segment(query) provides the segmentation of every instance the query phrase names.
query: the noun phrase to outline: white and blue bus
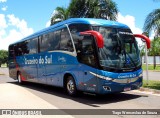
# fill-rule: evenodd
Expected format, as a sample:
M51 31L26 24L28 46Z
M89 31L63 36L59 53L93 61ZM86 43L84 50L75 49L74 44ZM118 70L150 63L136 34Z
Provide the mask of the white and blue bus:
M59 87L63 87L69 95L75 95L79 91L88 92L98 94L105 94L115 92L120 92L137 89L142 86L142 74L140 53L135 39L135 35L133 34L128 26L114 21L105 20L101 19L79 18L72 18L54 25L31 35L13 44L9 45L9 73L10 77L16 80L20 83L27 81L30 82L40 83ZM147 39L143 37L145 40Z

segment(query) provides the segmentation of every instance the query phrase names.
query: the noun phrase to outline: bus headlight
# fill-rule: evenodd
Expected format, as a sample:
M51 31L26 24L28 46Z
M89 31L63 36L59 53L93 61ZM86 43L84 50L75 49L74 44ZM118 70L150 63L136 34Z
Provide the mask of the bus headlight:
M142 72L139 76L139 77L143 77L143 76Z
M110 81L114 80L114 79L100 75L96 74L97 73L90 72L90 73L98 78L100 78L104 80Z

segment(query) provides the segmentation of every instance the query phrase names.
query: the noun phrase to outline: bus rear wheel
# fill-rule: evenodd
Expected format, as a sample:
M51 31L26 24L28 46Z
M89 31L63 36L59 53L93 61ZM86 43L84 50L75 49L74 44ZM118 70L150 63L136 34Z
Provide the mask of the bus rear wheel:
M74 80L72 76L68 76L67 78L66 85L66 91L68 94L68 95L72 96L76 96L77 92L76 85Z

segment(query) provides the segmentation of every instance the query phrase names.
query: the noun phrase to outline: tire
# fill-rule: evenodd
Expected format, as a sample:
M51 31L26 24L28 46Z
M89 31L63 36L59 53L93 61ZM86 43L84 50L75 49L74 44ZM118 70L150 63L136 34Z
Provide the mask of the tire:
M19 84L23 84L23 82L21 78L21 73L19 72L18 71L17 78Z
M72 96L76 96L77 95L77 91L75 82L72 76L68 76L67 79L65 88L68 95Z

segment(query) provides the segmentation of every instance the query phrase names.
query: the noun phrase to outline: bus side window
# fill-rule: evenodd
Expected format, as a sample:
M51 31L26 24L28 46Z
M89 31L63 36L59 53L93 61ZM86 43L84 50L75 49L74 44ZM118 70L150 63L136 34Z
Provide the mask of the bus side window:
M80 41L82 37L78 35L77 34L77 33L89 30L91 30L91 29L90 25L86 24L81 24L77 23L79 24L75 23L77 24L70 24L69 27L70 31L72 35L72 36L75 46L77 53L79 50L79 39Z
M52 32L49 33L49 40L48 38L49 47L48 51L59 50L60 34L61 31L59 30Z
M23 41L22 43L21 41L21 46L20 46L22 50L23 55L25 55L29 54L29 49L27 45L28 45L28 41Z
M65 28L61 30L61 36L60 45L60 49L63 50L73 52L73 47L72 43L71 38L67 29L68 28Z
M14 57L14 45L10 45L12 46L9 46L9 59L13 59Z
M38 42L38 38L33 38L33 39L25 41L23 45L22 43L23 47L22 46L21 50L22 48L23 54L34 54L38 52L37 47Z
M21 47L21 43L19 43L14 46L14 51L16 56L20 56L23 55Z
M58 50L60 45L60 38L61 30L58 30L54 32L54 43L53 41L54 50Z
M93 37L89 36L84 36L84 39L82 41L82 48L80 54L79 56L78 54L80 61L81 62L88 65L95 67L96 66L96 62L95 49L94 41Z
M34 38L30 40L29 45L29 54L36 54L38 51L37 47L38 45L37 46L38 42L38 38Z
M39 36L39 42L40 48L40 52L44 52L48 50L48 41L47 43L48 36L45 34L41 36Z
M49 35L47 34L45 34L39 37L40 48L40 52L44 52L47 51L49 46L48 45L48 39Z

